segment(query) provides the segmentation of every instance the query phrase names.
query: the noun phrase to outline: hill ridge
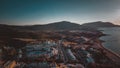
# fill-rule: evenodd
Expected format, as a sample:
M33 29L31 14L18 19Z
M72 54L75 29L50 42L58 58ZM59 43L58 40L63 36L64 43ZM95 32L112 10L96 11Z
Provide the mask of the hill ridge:
M75 30L84 29L82 30L87 29L92 29L90 30L99 28L104 27L120 27L119 25L116 25L110 22L104 22L100 21L87 23L81 25L79 24L67 21L61 21L59 22L55 22L47 24L42 24L44 25L39 24L35 25L26 25L22 26L18 25L12 25L0 24L0 28L1 28L5 27L3 28L7 27L20 30L44 30L42 31L47 30Z

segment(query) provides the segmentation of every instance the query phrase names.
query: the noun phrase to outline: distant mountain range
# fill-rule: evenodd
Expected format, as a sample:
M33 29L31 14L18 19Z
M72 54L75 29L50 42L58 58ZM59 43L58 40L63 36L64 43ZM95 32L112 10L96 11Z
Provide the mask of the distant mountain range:
M42 36L44 32L41 31L52 31L67 30L84 30L95 31L99 31L96 29L103 27L120 27L117 25L115 25L109 22L103 22L97 21L99 22L86 23L81 25L74 23L73 23L66 21L60 21L62 22L57 22L44 25L36 25L22 26L10 25L0 24L0 44L8 44L8 45L14 42L16 40L13 38L31 38L29 39L34 38L38 38L40 34L40 36ZM18 43L15 44L18 45ZM37 31L39 32L34 32ZM22 45L21 43L20 45Z
M22 47L20 46L25 46L26 41L25 43L25 41L18 40L14 38L18 38L33 39L41 39L45 34L45 36L48 35L44 32L42 31L52 31L67 30L83 30L96 31L100 31L96 29L99 29L97 28L106 27L120 27L117 25L115 25L109 22L103 22L97 21L99 22L86 23L81 25L74 23L73 23L66 21L60 21L62 22L57 22L44 25L34 25L20 26L12 25L0 24L0 43L2 46L6 45L13 46L17 48Z
M104 27L119 27L119 25L111 24L113 23L108 22L96 21L98 22L94 22L82 24L82 26L87 27L99 28Z
M99 21L95 22L87 23L81 25L74 23L66 21L60 21L62 22L57 22L44 25L36 25L22 26L8 25L0 24L0 30L7 29L19 30L28 31L26 30L33 31L37 31L52 30L95 30L102 27L120 27L119 25L115 25L109 22L103 22Z

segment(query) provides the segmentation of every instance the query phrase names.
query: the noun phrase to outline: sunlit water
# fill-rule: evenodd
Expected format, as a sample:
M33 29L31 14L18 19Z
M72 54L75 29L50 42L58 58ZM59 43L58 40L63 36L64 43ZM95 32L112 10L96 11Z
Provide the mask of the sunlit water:
M105 41L103 44L104 46L105 47L113 51L114 52L115 52L120 55L120 27L114 27L110 28L100 28L100 30L105 30L101 32L104 32L102 33L109 34L109 36L104 36L99 39L101 39Z

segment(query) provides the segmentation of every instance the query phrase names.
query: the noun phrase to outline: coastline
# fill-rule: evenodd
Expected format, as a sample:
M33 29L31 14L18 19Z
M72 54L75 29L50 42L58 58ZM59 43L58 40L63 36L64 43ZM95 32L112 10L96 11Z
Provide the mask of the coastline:
M101 44L102 47L106 50L117 56L119 59L120 57L120 55L119 55L113 51L103 46L105 45Z
M107 55L109 58L110 59L118 65L120 65L120 56L111 50L107 48L106 48L102 45L101 45L103 49L104 50L105 50L108 55ZM110 55L109 56L109 54L110 54Z
M108 48L106 48L103 44L103 42L107 42L106 41L99 39L99 43L101 47L101 49L102 47L104 51L105 50L107 56L111 59L113 59L111 60L120 64L120 55L116 53ZM102 36L109 36L111 34L105 34Z

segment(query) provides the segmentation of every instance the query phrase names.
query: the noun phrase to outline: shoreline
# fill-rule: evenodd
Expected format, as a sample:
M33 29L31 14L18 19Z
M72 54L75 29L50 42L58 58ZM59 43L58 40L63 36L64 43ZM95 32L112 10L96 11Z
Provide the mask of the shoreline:
M103 43L107 41L104 41L106 40L100 39L102 37L106 36L110 36L112 35L108 34L101 32L103 33L101 37L99 38L100 41L100 45L107 50L117 55L117 57L118 55L120 59L120 55L115 52L112 50L104 46Z
M102 50L105 50L107 54L106 57L107 55L109 59L110 59L117 64L120 64L120 56L111 50L107 48L102 45L100 46L104 49Z
M107 42L104 40L102 40L99 38L100 43L99 41L100 46L103 48L103 51L104 49L108 57L114 61L115 62L116 62L120 63L120 55L116 53L110 49L105 47L103 44L103 42ZM109 34L105 34L104 36L111 36ZM102 37L102 36L101 35L101 37ZM109 57L109 55L110 55L110 56Z
M108 48L104 47L104 45L102 44L100 45L106 50L117 56L119 59L120 57L120 55L116 53Z

